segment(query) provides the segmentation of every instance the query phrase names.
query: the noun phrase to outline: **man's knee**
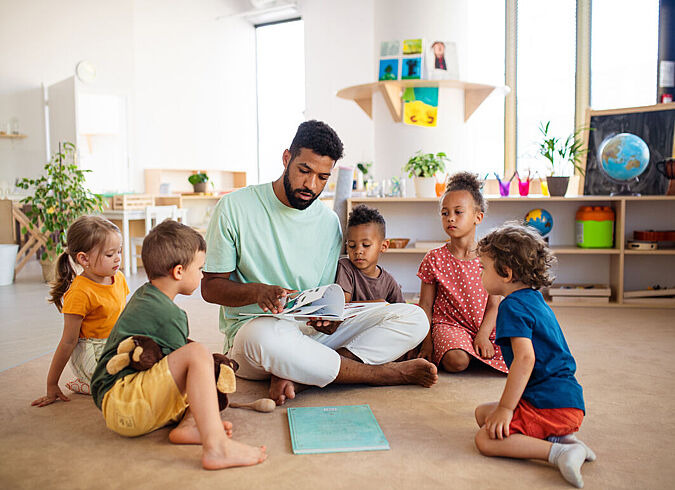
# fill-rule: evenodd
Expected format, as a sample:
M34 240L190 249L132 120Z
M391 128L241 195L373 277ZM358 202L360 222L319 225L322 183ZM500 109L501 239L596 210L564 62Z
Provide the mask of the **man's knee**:
M426 336L429 330L429 323L428 318L423 309L416 305L403 303L398 303L390 305L395 308L396 314L401 318L405 319L409 325L409 333L414 341L413 347L419 344Z
M239 350L245 354L250 360L260 364L264 353L268 356L276 357L285 353L288 349L282 337L278 328L277 322L282 321L275 318L258 318L246 324L237 332L235 343L240 345Z

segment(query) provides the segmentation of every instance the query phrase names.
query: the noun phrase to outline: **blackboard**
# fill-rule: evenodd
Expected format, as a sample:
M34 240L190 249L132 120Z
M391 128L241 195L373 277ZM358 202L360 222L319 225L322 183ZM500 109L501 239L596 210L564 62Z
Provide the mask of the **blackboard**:
M616 109L600 111L588 110L586 127L592 128L588 135L588 149L585 168L584 195L608 195L619 191L621 185L609 180L599 167L597 157L598 149L605 139L619 133L631 133L641 138L649 147L650 161L646 171L638 177L638 182L630 185L631 192L646 195L664 195L668 187L668 179L657 171L655 163L675 155L673 146L675 126L675 103L624 109Z

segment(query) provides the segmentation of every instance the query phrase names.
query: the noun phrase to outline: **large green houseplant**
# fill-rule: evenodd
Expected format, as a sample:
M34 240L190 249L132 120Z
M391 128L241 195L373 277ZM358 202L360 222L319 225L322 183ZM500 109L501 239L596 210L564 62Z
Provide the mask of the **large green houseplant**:
M27 205L26 214L30 221L31 229L36 228L45 235L46 245L41 254L45 279L48 280L55 261L66 247L66 233L69 226L80 216L102 210L103 198L99 195L92 193L85 185L85 174L91 171L79 169L76 160L77 151L75 145L66 141L44 167L44 174L36 179L24 178L17 182L17 186L26 190L32 190L32 194L21 200L22 204ZM28 233L23 228L22 233Z
M435 184L435 175L446 171L446 164L450 160L444 152L432 153L424 153L420 150L413 155L403 167L403 171L407 173L408 177L413 178L415 183L416 197L436 197Z
M546 179L550 195L555 196L564 196L566 192L569 182L569 175L574 170L583 175L585 174L584 169L581 163L583 156L589 151L584 146L581 135L588 128L581 128L572 133L564 140L553 136L549 133L550 129L550 121L544 123L540 123L539 129L542 136L539 146L539 153L547 160L547 164L549 168L549 173Z

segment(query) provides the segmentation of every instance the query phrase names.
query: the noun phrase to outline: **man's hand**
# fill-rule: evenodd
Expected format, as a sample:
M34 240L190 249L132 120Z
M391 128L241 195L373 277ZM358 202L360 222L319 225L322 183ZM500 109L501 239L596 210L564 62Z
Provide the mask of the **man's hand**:
M473 346L476 352L484 359L489 359L493 358L495 354L495 350L493 345L491 341L489 340L489 336L478 333L475 338Z
M332 335L337 329L341 323L340 321L321 320L317 318L311 318L306 324L310 326L316 330L327 335Z
M278 286L262 284L257 284L256 295L256 303L260 306L263 311L275 314L280 313L284 308L286 296L297 291Z
M485 423L486 429L490 439L503 439L509 436L509 428L513 415L513 410L498 405L497 408L490 414L486 418Z

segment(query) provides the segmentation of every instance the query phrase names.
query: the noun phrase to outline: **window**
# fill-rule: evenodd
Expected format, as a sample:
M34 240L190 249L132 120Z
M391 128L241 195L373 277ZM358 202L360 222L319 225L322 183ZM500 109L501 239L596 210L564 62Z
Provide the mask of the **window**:
M268 182L277 179L283 172L282 153L290 144L298 125L304 120L305 100L304 24L301 19L286 22L256 26L257 107L258 123L258 182Z
M542 2L538 0L517 0L517 51L516 66L517 80L516 133L517 169L523 177L530 171L543 177L550 172L543 158L538 156L538 143L541 139L539 129L540 123L551 121L549 135L565 138L574 131L576 36L576 0L560 0L553 2Z
M643 0L639 2L632 0L592 0L591 31L591 108L596 109L605 109L651 105L656 103L659 17L659 0Z

